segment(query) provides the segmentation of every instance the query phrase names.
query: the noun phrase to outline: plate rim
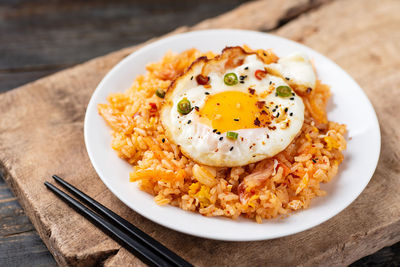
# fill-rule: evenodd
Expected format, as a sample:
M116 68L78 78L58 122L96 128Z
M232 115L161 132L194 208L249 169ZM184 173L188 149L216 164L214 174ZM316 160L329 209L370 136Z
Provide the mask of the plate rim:
M84 121L84 139L86 150L92 165L99 177L109 190L121 201L130 208L142 216L160 225L176 231L198 237L224 241L258 241L278 238L306 231L323 223L339 214L355 201L364 190L372 178L377 168L381 150L381 135L379 122L375 109L365 93L355 80L345 71L333 61L312 48L306 46L289 39L268 33L264 33L250 30L224 29L213 29L209 30L202 30L194 31L178 34L160 39L142 47L128 55L111 68L96 87L91 96L86 109ZM294 44L301 47L306 50L310 50L331 63L345 75L359 90L365 98L367 104L372 112L373 117L372 119L375 126L377 142L376 147L377 151L374 155L373 162L369 179L362 180L365 181L356 193L345 203L333 211L331 215L320 218L309 224L299 230L288 231L283 234L270 234L268 237L264 236L247 238L243 237L239 238L235 236L217 236L208 234L203 232L201 233L175 227L162 221L154 219L148 214L144 214L123 198L119 196L115 189L110 182L102 177L100 167L96 164L95 155L90 151L94 151L90 147L88 127L90 114L88 115L93 105L97 105L94 100L107 79L122 68L133 57L138 53L143 53L165 43L178 39L184 36L190 37L191 35L213 33L219 33L223 32L233 34L250 34L266 36Z

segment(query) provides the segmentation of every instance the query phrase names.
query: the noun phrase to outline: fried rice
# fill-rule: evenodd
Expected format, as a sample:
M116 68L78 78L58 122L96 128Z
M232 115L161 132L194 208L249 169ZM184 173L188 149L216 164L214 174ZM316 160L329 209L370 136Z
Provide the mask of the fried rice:
M137 76L130 88L125 92L110 94L107 99L108 104L98 104L98 111L112 129L112 147L120 157L134 166L130 176L130 182L138 182L140 189L152 194L156 203L160 205L171 205L207 216L223 216L235 219L241 216L254 219L259 223L263 220L286 215L293 211L309 207L311 199L327 194L320 188L320 183L327 183L337 174L339 165L343 160L342 152L346 147L345 134L346 126L327 120L326 106L330 96L330 87L318 81L315 90L301 96L305 105L305 118L301 131L288 147L274 157L240 167L212 167L199 164L183 155L177 145L169 141L165 135L165 131L160 121L159 112L163 100L155 94L157 89L167 90L172 81L186 70L194 60L201 56L214 57L212 52L203 53L195 49L190 49L179 54L168 52L161 61L148 64L146 74ZM278 58L272 50L254 50L266 64L277 62ZM248 46L243 46L246 51L253 51Z

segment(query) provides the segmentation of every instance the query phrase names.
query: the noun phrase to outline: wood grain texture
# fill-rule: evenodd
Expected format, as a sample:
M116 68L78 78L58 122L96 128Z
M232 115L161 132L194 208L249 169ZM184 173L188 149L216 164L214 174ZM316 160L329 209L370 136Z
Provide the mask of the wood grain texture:
M317 227L296 235L269 241L251 242L224 242L202 239L178 233L162 227L143 218L126 207L108 191L98 178L91 166L83 146L82 125L85 108L90 96L96 85L110 68L136 48L129 48L86 63L30 84L0 96L0 111L4 119L0 121L0 160L7 181L13 189L47 246L61 265L92 265L103 263L107 266L119 266L123 264L140 265L139 261L58 200L43 187L42 182L53 173L66 177L69 181L117 212L178 253L198 266L235 264L248 266L268 264L272 266L287 265L346 265L385 246L400 241L400 216L399 145L400 129L396 124L399 118L399 91L395 89L400 79L396 71L400 66L399 57L392 56L399 50L400 36L397 30L400 26L400 20L397 14L400 9L400 2L393 0L380 1L364 0L342 1L328 3L293 20L278 29L277 34L302 42L330 57L350 73L362 86L374 104L382 126L382 152L376 173L367 188L353 204L337 216ZM255 16L247 10L262 10L260 4L271 8L271 0L247 4L236 10L247 23L255 18L255 25L242 27L256 30L274 29L280 23L272 22L268 16ZM207 22L222 27L226 25L242 28L237 22L223 16ZM277 5L275 11L286 16L291 8L284 5ZM181 28L180 31L205 27L200 25L193 28ZM281 255L284 247L285 255Z
M55 1L35 0L9 0L11 1L0 1L0 92L10 89L95 57L135 44L141 43L151 38L167 33L182 25L192 25L206 18L212 17L230 10L248 0L204 0L200 1L156 0L136 0L132 1L122 0L109 1L103 0L90 1L78 0L59 0Z
M30 266L55 266L55 263L50 253L37 234L35 230L17 201L17 199L6 185L0 175L0 266L25 266L29 263Z

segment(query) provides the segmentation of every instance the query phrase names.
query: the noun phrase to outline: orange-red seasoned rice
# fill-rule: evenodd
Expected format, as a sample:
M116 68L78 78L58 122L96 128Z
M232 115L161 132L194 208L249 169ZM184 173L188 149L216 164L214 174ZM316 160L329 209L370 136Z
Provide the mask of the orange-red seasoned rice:
M133 165L130 181L139 183L141 189L153 195L156 202L161 205L170 204L189 211L198 212L207 216L226 216L234 219L241 215L256 220L259 224L264 219L285 215L292 211L308 207L312 198L326 194L320 187L320 183L330 181L336 174L343 159L342 151L346 146L344 135L346 131L345 125L328 121L326 115L326 105L330 95L329 87L318 82L315 90L308 94L302 96L306 108L304 124L301 132L285 150L272 158L244 166L231 168L219 168L200 165L182 155L178 147L167 139L159 118L159 111L163 100L155 95L155 91L159 88L166 90L173 79L179 75L199 56L215 57L212 52L202 53L195 49L191 49L179 54L168 52L160 62L148 64L146 74L138 76L130 89L123 93L109 94L108 103L98 105L98 111L112 129L113 140L112 147L121 157ZM276 62L278 57L269 50L256 50L266 63ZM245 50L251 50L246 45Z

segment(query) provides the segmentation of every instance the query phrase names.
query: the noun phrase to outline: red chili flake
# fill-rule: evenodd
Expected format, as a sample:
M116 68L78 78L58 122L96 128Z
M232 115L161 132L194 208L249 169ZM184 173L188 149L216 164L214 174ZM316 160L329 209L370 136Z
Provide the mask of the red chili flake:
M267 115L267 113L264 109L263 111L262 109L261 114Z
M150 107L151 107L150 112L156 112L158 108L157 107L156 103L151 103L153 102L149 103Z
M257 100L256 105L259 109L262 109L264 107L265 103L265 101L258 101Z
M256 90L252 88L248 88L249 93L253 95L254 95L255 91Z
M259 80L261 80L266 77L267 73L265 70L256 70L255 73L255 77Z
M260 125L260 121L257 117L254 121L254 125L259 126Z
M199 111L200 108L197 106L194 107L196 111Z
M205 76L201 74L200 74L196 76L196 80L198 84L202 85L206 85L209 81L209 77Z

